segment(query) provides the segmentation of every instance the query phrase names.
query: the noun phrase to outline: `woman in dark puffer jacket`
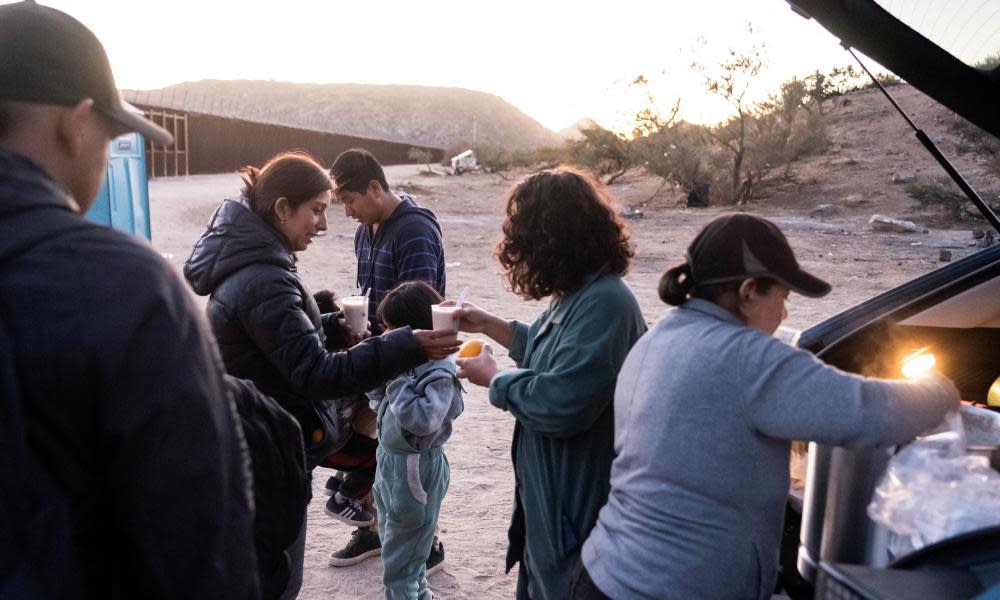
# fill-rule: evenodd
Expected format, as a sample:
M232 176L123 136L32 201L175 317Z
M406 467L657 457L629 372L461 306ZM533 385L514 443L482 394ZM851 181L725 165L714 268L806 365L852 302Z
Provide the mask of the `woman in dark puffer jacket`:
M246 167L239 171L244 184L240 200L225 200L219 207L185 265L183 272L197 294L210 296L206 311L229 375L250 380L298 420L305 439L307 469L311 469L336 446L335 427L323 426L321 415L336 415L335 399L369 389L430 359L441 359L457 350L453 333L401 329L368 339L345 351L331 353L324 349L324 320L337 319L337 315L322 315L296 270L296 252L305 251L316 235L327 229L326 209L330 205L332 184L325 170L308 154L293 152L276 155L261 168ZM300 536L289 550L292 563L290 580L283 597L295 597L301 584L305 528L304 520ZM359 340L362 332L351 332Z

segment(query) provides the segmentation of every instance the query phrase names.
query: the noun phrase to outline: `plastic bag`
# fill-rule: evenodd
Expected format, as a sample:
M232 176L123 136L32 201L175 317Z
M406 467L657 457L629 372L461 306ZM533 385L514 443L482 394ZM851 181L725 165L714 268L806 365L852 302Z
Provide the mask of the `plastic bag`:
M1000 524L1000 473L992 469L986 457L966 454L965 431L957 412L951 414L943 431L920 437L901 449L890 461L885 474L876 489L867 510L869 518L890 530L889 551L892 556L898 557L949 537L986 527Z

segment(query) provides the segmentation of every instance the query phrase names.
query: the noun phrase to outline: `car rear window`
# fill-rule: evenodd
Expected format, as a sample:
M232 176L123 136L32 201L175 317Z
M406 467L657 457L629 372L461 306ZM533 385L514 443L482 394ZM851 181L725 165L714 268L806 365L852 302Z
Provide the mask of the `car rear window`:
M968 65L984 68L992 68L1000 63L1000 1L994 0L876 0L877 4L913 29Z

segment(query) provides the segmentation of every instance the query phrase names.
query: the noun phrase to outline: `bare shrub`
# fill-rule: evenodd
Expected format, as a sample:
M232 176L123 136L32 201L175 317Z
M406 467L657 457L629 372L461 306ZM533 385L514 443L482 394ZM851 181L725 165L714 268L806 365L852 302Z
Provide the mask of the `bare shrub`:
M958 115L954 115L950 130L960 138L955 147L959 154L973 154L982 160L990 179L1000 178L1000 140Z

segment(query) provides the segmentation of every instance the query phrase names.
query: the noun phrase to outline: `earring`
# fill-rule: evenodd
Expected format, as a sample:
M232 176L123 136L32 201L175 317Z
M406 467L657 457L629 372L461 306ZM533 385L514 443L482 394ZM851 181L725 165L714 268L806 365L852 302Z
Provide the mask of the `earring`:
M280 221L283 225L286 221L286 217L285 219L284 217L280 219Z

